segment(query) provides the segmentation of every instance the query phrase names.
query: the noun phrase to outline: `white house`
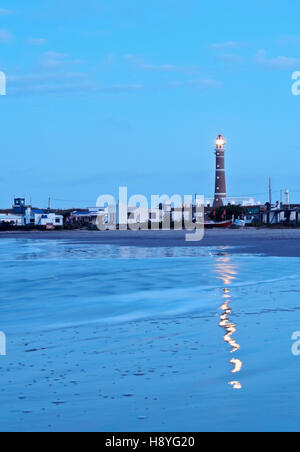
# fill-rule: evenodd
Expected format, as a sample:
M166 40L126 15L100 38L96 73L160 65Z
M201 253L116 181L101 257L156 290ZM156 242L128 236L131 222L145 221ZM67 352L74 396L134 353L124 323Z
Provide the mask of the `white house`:
M58 215L54 213L34 213L34 222L35 226L43 226L41 227L53 226L54 228L63 226L63 217L62 215Z

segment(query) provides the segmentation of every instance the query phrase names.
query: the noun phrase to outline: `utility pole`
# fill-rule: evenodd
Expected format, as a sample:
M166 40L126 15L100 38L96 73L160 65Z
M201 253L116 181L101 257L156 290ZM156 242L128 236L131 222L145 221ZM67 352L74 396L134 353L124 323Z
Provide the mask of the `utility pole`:
M272 204L272 187L271 176L269 179L269 202L271 206Z
M51 198L49 196L48 201L48 210L50 211Z

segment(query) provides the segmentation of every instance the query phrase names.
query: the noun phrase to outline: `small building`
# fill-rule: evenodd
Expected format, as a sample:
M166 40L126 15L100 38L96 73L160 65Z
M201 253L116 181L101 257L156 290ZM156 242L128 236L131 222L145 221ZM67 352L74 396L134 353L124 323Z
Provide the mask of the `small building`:
M54 213L36 212L33 209L34 221L34 225L36 226L47 227L45 228L51 227L51 226L55 228L59 227L63 227L64 221L64 220L62 215L58 215Z
M227 197L222 199L223 203L224 206L231 205L240 205L243 207L250 207L254 205L261 205L255 203L255 199L251 197L247 198L243 197ZM206 198L205 201L205 207L212 207L214 202L215 201L211 198Z
M11 213L1 213L0 216L0 225L2 222L2 224L14 226L23 226L25 225L24 220L24 216L22 215L18 215Z
M12 207L12 209L8 210L1 211L0 216L0 223L3 226L23 227L26 224L25 222L24 215L26 209L25 204L25 199L23 198L16 198Z
M246 225L255 224L259 224L263 223L263 216L266 210L266 207L261 205L251 205L253 206L244 207L245 211L245 213L243 219L245 221Z
M103 224L107 224L113 221L113 215L110 213L109 208L102 208L94 207L92 208L88 208L85 210L79 210L71 212L70 219L69 217L69 222L74 225L85 226L96 226L100 216Z
M31 226L47 228L59 228L63 227L64 223L64 219L62 215L58 215L54 213L47 210L39 209L29 206L25 208L24 218L24 222L25 226Z

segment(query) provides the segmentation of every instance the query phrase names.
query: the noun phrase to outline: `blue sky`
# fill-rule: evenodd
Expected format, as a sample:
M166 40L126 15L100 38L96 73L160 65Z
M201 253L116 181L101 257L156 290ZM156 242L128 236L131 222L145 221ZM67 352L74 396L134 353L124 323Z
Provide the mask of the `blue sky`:
M300 69L300 3L296 1L265 1L239 2L231 0L210 2L167 0L83 0L26 0L11 0L0 7L0 70L7 74L7 96L0 96L1 193L0 206L10 206L14 195L31 197L34 205L45 206L50 195L56 207L93 205L99 195L106 193L116 194L119 185L127 185L130 194L186 194L199 193L212 196L214 185L214 138L221 132L226 137L228 150L226 155L228 196L256 195L257 201L267 201L268 177L272 176L275 198L279 199L279 189L290 188L293 201L300 201L300 145L299 140L300 98L291 95L292 72Z

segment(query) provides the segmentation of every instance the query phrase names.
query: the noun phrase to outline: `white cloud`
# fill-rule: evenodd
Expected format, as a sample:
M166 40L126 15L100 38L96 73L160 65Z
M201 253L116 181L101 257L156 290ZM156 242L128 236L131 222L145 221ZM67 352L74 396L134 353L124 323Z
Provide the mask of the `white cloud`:
M130 62L140 69L148 71L169 72L184 71L182 72L189 71L193 71L197 69L197 66L183 66L167 64L158 65L148 64L145 63L141 60L133 55L129 54L125 55L124 54L124 59Z
M46 44L48 41L46 39L42 38L29 38L27 41L28 44L31 45L36 46L40 46Z
M108 32L105 30L104 30L98 29L100 30L89 31L84 33L85 36L98 37L103 37L108 35Z
M243 59L241 56L229 53L223 53L219 55L218 56L217 58L221 61L226 62L224 63L235 64L240 63L244 60Z
M201 79L197 79L184 82L172 82L164 86L164 87L169 88L192 88L196 89L207 88L212 88L214 89L223 87L223 83L217 80L208 78L199 78Z
M289 44L299 45L300 43L300 36L290 35L282 35L277 39L277 43L281 45L291 45Z
M219 81L214 79L202 78L203 79L193 80L188 82L187 85L187 86L194 87L201 87L220 88L223 84L223 83Z
M115 85L103 88L102 89L101 91L106 92L120 93L125 92L133 92L140 91L144 88L143 87L142 85L134 84L118 84L120 85Z
M267 55L265 50L261 50L257 52L256 57L255 59L257 64L263 67L270 69L289 69L300 68L300 58L281 56L280 56L273 58L267 58Z
M0 8L0 16L3 16L13 14L13 11L11 10L6 9L2 8Z
M7 87L11 95L36 94L60 94L77 92L75 93L90 93L90 92L102 94L121 94L138 92L144 89L143 85L133 84L119 84L108 86L100 86L91 80L88 74L77 72L49 72L30 74L7 76Z
M210 44L210 48L215 49L225 49L234 48L247 45L247 43L243 42L231 41L227 41L229 42L219 43L215 43L211 45Z
M45 52L40 56L39 60L39 64L42 68L50 70L56 69L72 64L80 64L83 62L79 60L71 60L69 55L67 54L59 53L51 51L47 51L49 52Z
M12 95L25 94L43 94L41 93L50 94L57 93L80 92L88 92L96 90L96 85L91 81L87 75L83 73L70 72L68 73L53 73L31 74L12 76L7 76L7 87Z
M0 29L0 43L7 43L11 41L13 37L13 36L8 30L4 29Z
M52 68L56 68L60 66L65 63L68 56L67 54L63 54L55 52L50 52L50 51L42 54L40 58L40 65L44 68L50 69Z

